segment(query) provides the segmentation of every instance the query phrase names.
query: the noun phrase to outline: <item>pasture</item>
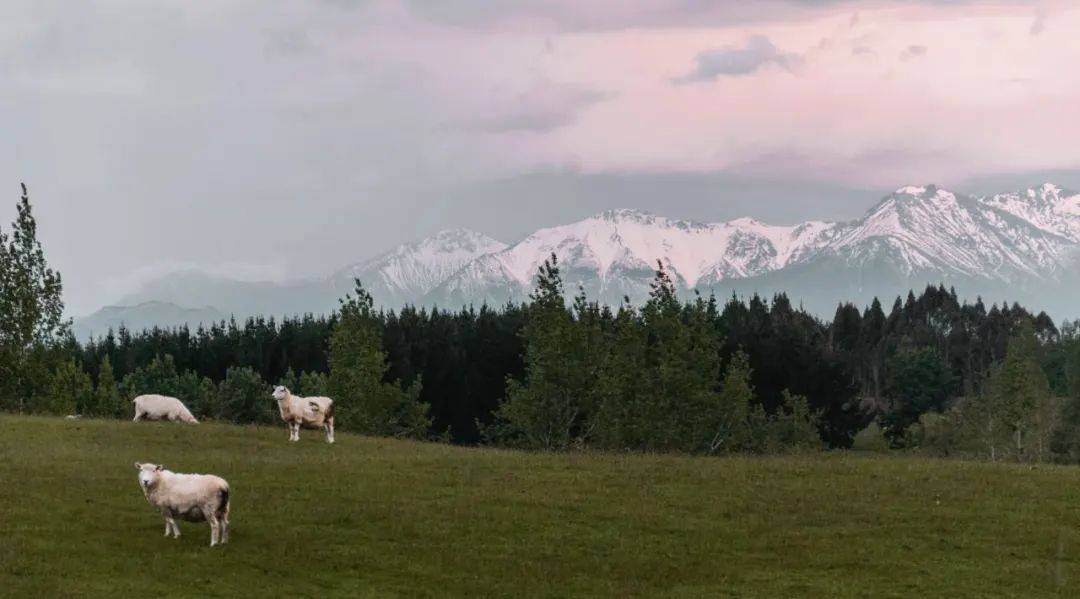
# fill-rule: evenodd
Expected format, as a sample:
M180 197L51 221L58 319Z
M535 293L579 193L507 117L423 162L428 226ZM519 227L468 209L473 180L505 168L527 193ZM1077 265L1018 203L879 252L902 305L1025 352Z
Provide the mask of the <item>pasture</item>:
M1080 592L1080 470L1070 467L1001 465L851 453L769 458L693 458L669 456L592 454L535 454L379 439L339 433L335 446L327 445L320 431L303 431L300 443L289 444L284 426L272 428L62 419L0 415L0 594L8 596L264 596L749 597L1077 596ZM210 549L206 524L181 523L181 539L165 539L162 520L144 499L136 481L135 461L159 462L178 472L208 472L228 478L233 490L231 543Z

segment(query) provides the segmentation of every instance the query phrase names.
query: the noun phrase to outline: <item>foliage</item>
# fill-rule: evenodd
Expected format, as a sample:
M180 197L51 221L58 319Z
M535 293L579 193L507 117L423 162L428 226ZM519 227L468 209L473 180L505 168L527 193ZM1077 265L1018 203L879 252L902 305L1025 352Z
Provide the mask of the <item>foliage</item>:
M883 428L895 447L909 444L910 440L906 438L910 426L918 421L922 415L932 412L940 413L944 407L946 399L952 395L953 378L935 348L926 347L915 349L901 350L890 359L886 387L890 405L882 416Z
M220 383L217 391L220 411L217 416L232 422L244 424L251 423L265 424L273 421L273 400L270 388L254 369L247 367L235 367L227 370L225 379Z
M357 279L355 294L342 300L338 318L331 336L329 357L330 373L328 383L330 394L334 398L338 421L344 429L379 435L402 437L421 437L426 435L430 422L427 416L428 406L418 401L421 388L419 379L404 390L397 381L387 383L382 381L388 369L372 298Z
M100 367L97 384L95 388L93 408L89 415L112 418L122 418L128 415L128 404L121 397L118 383L115 378L110 360L106 355Z
M78 414L86 414L92 412L94 401L94 390L92 380L72 358L61 362L53 369L44 393L37 395L33 398L32 411L57 415Z
M145 394L157 394L175 397L180 396L180 382L174 359L170 354L156 356L144 367L139 367L123 378L120 387L121 397L128 401Z
M564 305L562 282L554 253L539 269L536 288L531 297L530 318L522 332L525 349L525 375L522 380L512 379L507 380L506 400L495 413L496 423L488 430L493 439L527 447L545 449L565 449L573 443L583 441L584 425L588 422L596 378L596 354L581 314L589 309L583 294L578 303L578 321Z
M67 358L54 352L68 336L69 323L63 319L62 282L60 274L49 267L37 235L37 227L24 183L10 235L0 228L0 409L24 410L28 399L47 391L46 386L51 385L49 371L55 368L67 369L62 365Z

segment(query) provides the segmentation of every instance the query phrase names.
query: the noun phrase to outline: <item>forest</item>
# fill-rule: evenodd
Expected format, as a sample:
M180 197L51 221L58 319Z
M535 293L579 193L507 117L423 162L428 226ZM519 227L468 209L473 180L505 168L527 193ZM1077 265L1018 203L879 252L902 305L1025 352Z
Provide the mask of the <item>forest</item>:
M14 224L0 231L0 411L129 419L131 398L146 392L179 396L199 418L270 425L278 420L269 386L282 383L299 394L334 397L342 430L464 444L488 444L535 449L673 452L698 454L765 453L851 447L861 433L890 448L995 460L1070 461L1080 460L1080 327L1010 303L964 302L956 290L938 284L894 299L888 312L877 299L865 307L840 302L831 321L820 320L781 294L771 297L681 297L662 265L658 263L650 297L643 305L602 306L577 290L565 290L555 254L538 271L535 290L527 302L491 307L379 309L360 283L333 314L259 317L187 327L130 331L123 328L84 342L74 339L63 316L62 279L46 262L25 188Z

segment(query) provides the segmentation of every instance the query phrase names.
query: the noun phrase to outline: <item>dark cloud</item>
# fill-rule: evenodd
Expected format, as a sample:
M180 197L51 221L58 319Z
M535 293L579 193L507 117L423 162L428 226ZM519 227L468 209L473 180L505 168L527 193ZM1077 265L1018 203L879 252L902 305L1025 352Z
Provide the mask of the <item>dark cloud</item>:
M749 39L745 46L729 46L700 52L695 58L696 68L684 76L674 79L675 83L680 84L713 80L720 76L741 76L750 74L769 64L774 64L786 69L792 68L801 58L796 54L780 52L767 37L758 35Z

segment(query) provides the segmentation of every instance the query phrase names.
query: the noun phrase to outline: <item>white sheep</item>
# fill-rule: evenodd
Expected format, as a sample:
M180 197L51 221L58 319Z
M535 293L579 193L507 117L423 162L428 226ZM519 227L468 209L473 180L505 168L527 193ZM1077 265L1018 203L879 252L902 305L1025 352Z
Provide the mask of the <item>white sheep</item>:
M210 546L228 542L229 530L230 486L224 479L215 475L173 473L160 465L136 462L135 466L139 473L139 483L148 502L159 509L165 520L165 536L172 534L177 539L181 535L176 519L194 522L208 521L211 529Z
M327 443L334 443L334 423L333 400L327 397L300 397L293 395L285 386L276 386L271 396L277 401L281 417L289 428L289 441L299 441L299 431L301 427L315 429L322 428L326 431Z
M137 422L143 419L152 420L159 420L180 421L191 424L198 424L197 420L178 398L154 394L139 395L133 399L135 413L133 421Z

